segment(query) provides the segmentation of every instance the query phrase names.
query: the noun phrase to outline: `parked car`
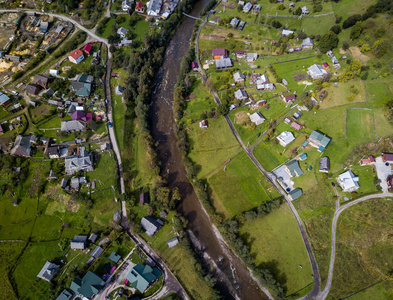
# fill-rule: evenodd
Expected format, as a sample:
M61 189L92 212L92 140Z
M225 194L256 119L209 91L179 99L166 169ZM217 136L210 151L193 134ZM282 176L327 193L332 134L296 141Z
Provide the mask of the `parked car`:
M334 187L335 187L335 183L333 182L330 184Z
M112 124L113 123L109 122L108 123L109 128L112 128Z
M18 96L19 93L15 91L11 91L11 92L14 96Z

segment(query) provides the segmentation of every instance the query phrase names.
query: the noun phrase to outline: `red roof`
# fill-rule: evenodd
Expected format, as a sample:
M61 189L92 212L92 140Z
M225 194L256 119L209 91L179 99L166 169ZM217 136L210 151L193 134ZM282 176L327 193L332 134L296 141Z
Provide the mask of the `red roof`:
M77 59L84 54L83 53L81 50L77 49L75 50L71 53L68 55L70 56L76 60Z
M91 52L92 48L91 43L90 45L89 43L85 45L83 49L83 51L85 51L89 53Z
M303 127L302 125L296 122L292 122L290 126L296 130L298 130L298 131L302 129Z
M292 95L285 97L285 102L288 102L296 99L296 95Z
M370 164L370 160L366 158L367 159L361 159L360 164L362 165L366 165Z
M323 67L329 67L328 63L326 62L324 62L323 65Z
M144 6L142 2L138 2L136 6L136 10L139 10L143 8Z
M212 50L212 53L213 57L218 56L227 56L227 52L226 49L222 48L216 48Z

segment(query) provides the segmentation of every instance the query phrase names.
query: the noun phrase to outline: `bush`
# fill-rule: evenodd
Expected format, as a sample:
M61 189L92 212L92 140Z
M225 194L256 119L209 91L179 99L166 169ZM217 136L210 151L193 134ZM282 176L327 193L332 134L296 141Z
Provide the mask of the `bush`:
M341 31L342 30L340 25L336 24L332 26L330 30L331 31L338 35Z

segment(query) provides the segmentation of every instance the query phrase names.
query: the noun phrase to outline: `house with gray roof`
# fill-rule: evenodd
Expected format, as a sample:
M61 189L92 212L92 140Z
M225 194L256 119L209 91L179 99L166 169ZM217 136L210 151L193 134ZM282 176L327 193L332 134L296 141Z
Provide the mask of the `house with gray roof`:
M179 242L178 238L176 237L173 238L167 241L168 247L171 248L176 246Z
M234 94L235 98L241 101L248 99L248 95L247 94L244 90L238 89Z
M261 124L266 120L260 112L256 112L254 113L249 116L251 121L252 122L256 125L260 125Z
M61 131L70 132L79 131L83 131L85 127L85 125L81 122L76 120L72 120L70 121L62 121L61 124Z
M6 95L0 92L0 105L4 105L3 106L7 105L11 103L10 98Z
M236 72L233 76L235 82L238 83L243 83L246 77L246 76L239 71L240 72Z
M239 19L235 18L234 18L230 21L230 25L234 27L238 27L237 26L239 23L240 22Z
M162 221L158 219L154 219L153 217L149 216L142 218L141 223L142 228L145 230L147 235L151 237L163 226L163 222Z
M323 157L320 159L319 170L321 172L328 173L330 170L330 159L327 157Z
M278 136L277 137L277 138L282 146L285 147L290 143L295 140L295 138L292 133L288 131L284 131Z
M232 63L230 58L221 58L219 59L215 59L216 69L221 69L228 68L232 67Z
M162 0L150 0L147 9L147 15L152 16L158 16L160 12L162 5Z
M95 258L96 259L100 257L100 256L104 251L104 249L102 247L98 246L91 252L91 256Z
M125 88L119 85L115 87L115 93L117 96L121 96L122 95L124 90L125 90Z
M123 27L120 27L117 31L117 33L120 37L125 38L127 33L128 33L129 30Z
M38 138L34 135L18 135L16 138L13 146L10 153L11 155L20 156L31 156L31 151L32 145L36 143L37 139Z
M70 243L70 245L71 249L76 250L82 250L86 248L86 246L87 236L81 235L75 235L73 239Z
M65 157L65 169L66 173L71 175L77 173L75 172L84 171L92 171L93 169L93 161L92 152L87 151L85 147L79 147L79 152L75 155Z
M309 14L309 10L308 10L307 6L304 6L301 8L302 12L303 15L308 14Z
M258 55L257 53L246 53L246 61L249 62L253 62L257 59Z
M37 276L38 277L48 282L50 282L59 270L60 266L52 263L50 261L46 261L45 265L44 265Z
M118 254L114 252L112 252L109 257L109 259L116 263L118 263L121 258L122 257Z
M314 45L313 42L314 41L310 38L307 38L303 40L302 43L302 48L308 49L312 49Z
M301 169L297 160L293 160L291 161L285 165L285 169L287 173L288 173L290 177L294 177L294 176L298 177L302 175L303 175L303 171Z
M328 74L326 70L324 69L322 65L317 64L313 64L315 65L310 66L307 71L308 75L313 79L316 79L321 78Z
M252 6L251 2L249 2L245 4L243 8L243 12L247 13L252 9L253 5Z

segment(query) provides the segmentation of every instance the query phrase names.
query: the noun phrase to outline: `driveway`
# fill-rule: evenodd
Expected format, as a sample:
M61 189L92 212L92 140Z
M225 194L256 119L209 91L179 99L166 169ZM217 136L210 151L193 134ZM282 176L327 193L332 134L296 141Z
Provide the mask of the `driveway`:
M376 160L375 166L377 173L378 179L382 180L381 181L381 185L383 192L388 192L387 177L392 174L391 167L390 165L386 166L384 162L382 161L382 157L377 157Z
M286 171L285 169L285 165L282 166L273 172L274 174L277 178L282 177L283 179L280 184L283 186L284 190L285 190L288 188L290 188L290 190L294 189L294 183L289 175Z

